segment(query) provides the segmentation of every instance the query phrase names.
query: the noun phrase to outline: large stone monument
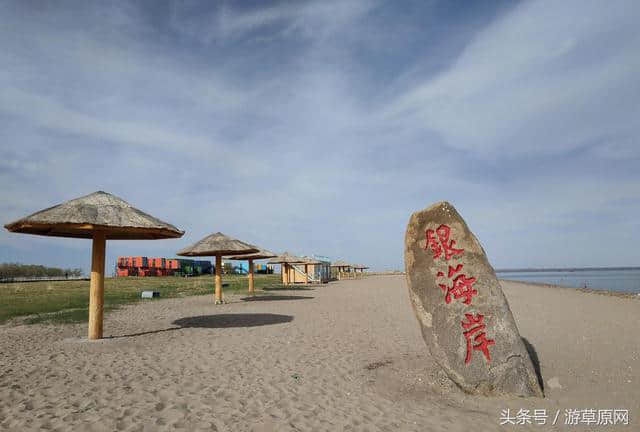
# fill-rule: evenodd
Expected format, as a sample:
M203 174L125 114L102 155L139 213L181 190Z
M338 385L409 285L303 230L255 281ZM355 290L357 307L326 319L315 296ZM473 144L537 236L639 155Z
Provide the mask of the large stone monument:
M453 206L447 202L440 202L412 215L407 228L405 240L405 265L410 297L421 328L424 340L435 360L455 383L466 392L474 394L493 395L543 396L531 359L521 337L502 289L481 245Z

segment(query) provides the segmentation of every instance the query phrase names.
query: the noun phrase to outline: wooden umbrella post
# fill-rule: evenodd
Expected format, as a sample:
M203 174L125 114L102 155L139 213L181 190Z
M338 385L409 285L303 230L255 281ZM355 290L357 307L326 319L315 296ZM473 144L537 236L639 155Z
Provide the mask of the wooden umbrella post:
M309 282L308 265L309 264L305 264L304 268L305 268L305 284L306 286Z
M254 293L254 268L253 259L248 259L248 269L249 275L248 273L249 285L248 291L252 296Z
M222 304L223 300L222 297L222 280L221 276L222 270L222 256L218 254L215 257L215 304Z
M97 231L93 233L92 252L92 258L89 303L89 312L88 339L92 340L101 339L103 336L103 314L104 292L104 276L105 260L106 238L105 233Z

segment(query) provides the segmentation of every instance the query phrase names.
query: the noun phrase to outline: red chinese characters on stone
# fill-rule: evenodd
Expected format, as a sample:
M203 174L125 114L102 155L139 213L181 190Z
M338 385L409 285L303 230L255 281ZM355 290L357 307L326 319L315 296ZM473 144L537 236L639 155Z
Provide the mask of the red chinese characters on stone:
M463 303L466 304L471 304L473 296L477 294L477 290L473 289L473 285L476 281L476 278L467 276L463 274L461 274L452 279L453 275L461 271L463 267L463 264L458 264L455 268L449 265L448 272L448 277L453 282L452 287L442 283L437 284L446 293L445 297L445 301L448 305L452 300L452 294L454 299L464 298ZM444 273L438 271L438 277L443 277Z
M462 273L464 265L460 263L455 266L448 265L448 272L437 271L437 278L445 278L449 280L438 284L445 294L445 303L449 304L454 300L462 299L462 304L471 305L473 297L479 293L473 286L477 279ZM488 347L495 345L495 341L487 338L485 330L484 315L478 313L474 314L465 313L466 321L462 321L463 333L465 337L467 346L465 361L467 365L471 362L473 350L482 351L488 364L492 361ZM456 241L450 238L452 229L444 223L435 229L426 229L426 241L425 250L431 249L434 260L444 255L444 259L448 262L454 256L464 254L464 249L455 248Z
M426 244L425 249L431 248L434 259L439 258L444 251L445 260L450 260L452 256L463 254L464 250L455 248L455 240L449 240L451 230L449 226L442 224L436 230L430 229L426 229Z
M480 314L472 315L474 314L465 314L466 322L462 320L462 326L465 331L463 333L466 339L467 347L465 362L465 364L469 364L471 362L472 354L472 350L478 350L483 353L488 363L490 363L491 359L489 350L489 346L494 345L495 341L491 339L487 339L484 330L486 326L483 322L484 315ZM472 345L472 340L477 343Z

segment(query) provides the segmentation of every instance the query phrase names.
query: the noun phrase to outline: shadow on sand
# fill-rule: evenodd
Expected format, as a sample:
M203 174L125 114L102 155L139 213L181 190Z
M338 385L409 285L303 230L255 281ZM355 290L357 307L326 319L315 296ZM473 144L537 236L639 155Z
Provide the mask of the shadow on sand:
M291 322L294 316L265 313L260 313L246 314L240 313L238 314L224 314L210 315L182 318L174 321L172 324L180 326L180 328L221 328L244 327L252 327Z
M315 290L315 288L306 286L296 286L290 285L292 286L283 286L265 287L261 289L264 291L310 291Z
M206 315L181 318L171 322L178 327L173 327L136 333L114 336L105 337L105 339L113 339L126 338L146 335L179 330L185 328L223 328L252 327L285 323L293 321L294 316L266 313L243 313L239 314L226 314Z
M541 372L540 362L536 351L532 344L524 337L521 338L530 357L534 367L535 372L537 376L538 382L543 392L544 392L544 383Z
M307 296L285 295L270 295L266 296L255 296L245 297L240 300L247 301L270 301L291 300L295 300L312 299L315 297Z

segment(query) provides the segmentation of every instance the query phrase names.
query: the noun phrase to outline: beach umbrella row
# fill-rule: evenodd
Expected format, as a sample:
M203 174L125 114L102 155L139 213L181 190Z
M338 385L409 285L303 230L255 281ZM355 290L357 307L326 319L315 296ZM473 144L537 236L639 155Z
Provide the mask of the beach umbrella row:
M88 339L101 339L103 334L104 283L106 240L146 240L176 238L181 238L185 232L172 225L133 207L124 200L106 192L99 191L40 211L5 225L6 229L11 232L58 237L85 238L92 239L92 254L89 299L89 316ZM280 255L216 232L177 252L181 256L215 256L214 296L216 304L223 303L221 273L223 255L234 260L249 260L249 292L254 293L253 260L271 258L268 264L282 264L283 283L288 284L288 267L294 264L304 264L306 278L305 283L309 283L308 266L322 263L314 259L297 257L286 252ZM348 263L336 262L334 266L349 267Z
M42 210L5 225L9 232L58 237L85 238L92 239L92 252L89 303L88 339L101 339L103 335L104 286L106 240L146 240L176 238L181 238L185 232L172 225L133 207L122 199L106 192L100 191ZM178 252L181 256L215 256L215 303L223 303L221 276L221 256L239 256L259 253L264 250L217 232Z

